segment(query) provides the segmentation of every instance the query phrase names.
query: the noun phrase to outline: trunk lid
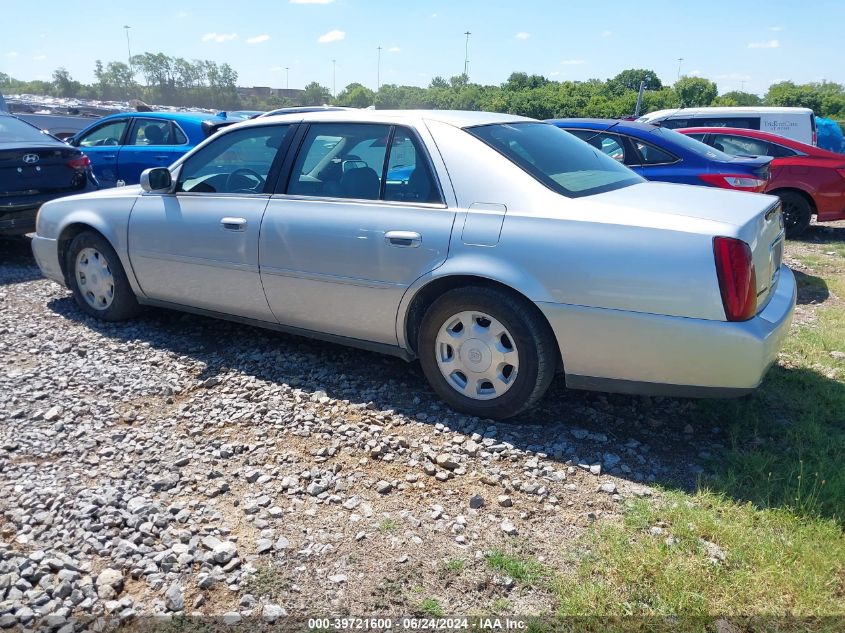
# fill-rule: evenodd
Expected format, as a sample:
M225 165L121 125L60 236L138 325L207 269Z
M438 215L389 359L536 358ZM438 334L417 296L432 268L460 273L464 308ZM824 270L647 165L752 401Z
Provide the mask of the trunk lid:
M86 176L84 171L68 166L68 161L84 156L80 150L70 147L63 147L55 143L47 143L40 145L29 143L24 146L7 143L0 143L0 197L71 191L77 190L85 186Z

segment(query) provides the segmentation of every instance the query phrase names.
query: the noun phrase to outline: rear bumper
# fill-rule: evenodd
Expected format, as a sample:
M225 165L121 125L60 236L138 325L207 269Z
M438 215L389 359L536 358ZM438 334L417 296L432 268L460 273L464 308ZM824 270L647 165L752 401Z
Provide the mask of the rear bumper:
M66 283L60 265L57 240L36 236L32 240L31 244L34 257L43 275L48 278L64 286Z
M790 326L796 299L796 284L792 272L784 266L780 272L777 288L764 310L747 322L724 322L546 303L537 304L551 324L561 351L568 387L628 393L685 397L721 397L742 395L757 387L769 367L775 360Z
M0 234L5 235L20 235L34 231L38 205L34 206L24 205L16 206L0 204Z

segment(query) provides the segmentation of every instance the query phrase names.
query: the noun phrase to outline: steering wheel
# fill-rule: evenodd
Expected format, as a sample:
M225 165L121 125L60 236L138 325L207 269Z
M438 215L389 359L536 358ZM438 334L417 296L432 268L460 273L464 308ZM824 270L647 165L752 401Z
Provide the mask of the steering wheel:
M105 138L95 144L101 146L115 146L119 144L118 140L114 138Z
M229 174L226 181L225 191L232 193L256 193L265 185L265 179L259 174L253 170L248 168L238 168ZM232 185L236 177L255 179L256 183L254 187L250 188L246 187L234 189Z

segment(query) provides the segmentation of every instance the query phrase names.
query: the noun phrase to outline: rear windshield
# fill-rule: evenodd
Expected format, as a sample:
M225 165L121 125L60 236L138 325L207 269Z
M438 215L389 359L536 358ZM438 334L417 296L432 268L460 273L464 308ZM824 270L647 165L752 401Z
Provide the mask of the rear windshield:
M568 197L581 197L609 191L644 182L643 178L587 143L550 124L527 122L526 123L496 124L467 128L467 132L478 138L502 154L549 188Z
M12 116L6 116L0 116L0 143L13 142L13 143L28 142L44 143L53 140L50 136L40 131L39 129Z
M689 136L673 130L662 127L657 127L649 132L657 137L662 139L666 143L673 143L688 151L713 160L722 161L731 161L733 157Z

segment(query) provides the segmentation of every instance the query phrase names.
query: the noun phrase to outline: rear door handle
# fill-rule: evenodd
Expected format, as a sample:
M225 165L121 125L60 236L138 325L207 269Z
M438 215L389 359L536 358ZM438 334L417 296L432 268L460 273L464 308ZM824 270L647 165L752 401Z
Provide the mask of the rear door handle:
M220 220L221 225L225 230L236 231L244 231L247 226L247 221L245 218L233 217L225 217Z
M399 247L415 248L421 246L422 238L419 233L410 231L396 231L389 231L385 233L385 240L389 245Z

